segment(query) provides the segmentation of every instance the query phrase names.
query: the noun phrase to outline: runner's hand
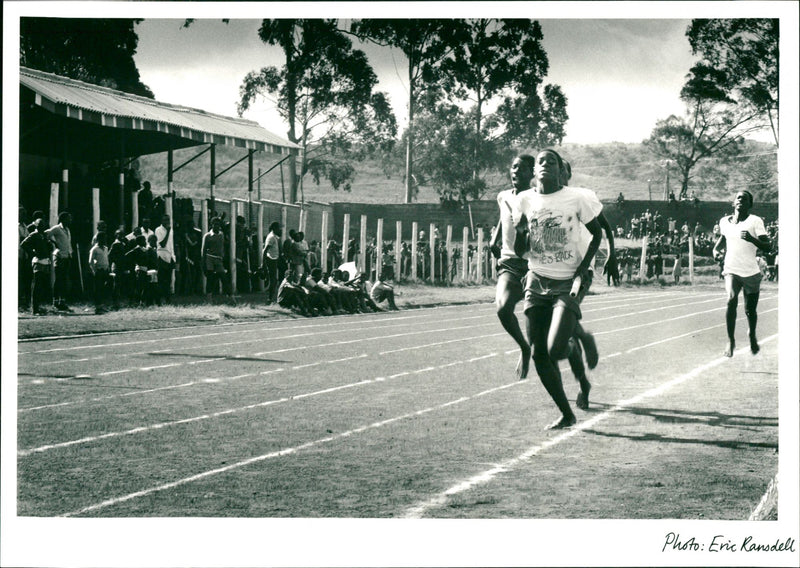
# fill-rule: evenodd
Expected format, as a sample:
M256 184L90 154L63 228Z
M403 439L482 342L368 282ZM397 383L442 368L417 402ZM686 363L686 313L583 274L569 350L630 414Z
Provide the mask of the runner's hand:
M619 286L620 280L621 280L619 270L618 264L617 260L615 256L609 256L604 266L603 271L604 276L610 276L612 280L614 286Z

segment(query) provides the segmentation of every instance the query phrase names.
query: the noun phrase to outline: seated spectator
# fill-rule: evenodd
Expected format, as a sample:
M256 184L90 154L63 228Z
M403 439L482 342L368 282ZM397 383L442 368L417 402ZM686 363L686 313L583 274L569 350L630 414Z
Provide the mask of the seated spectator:
M329 293L319 286L317 281L310 275L301 277L300 283L308 295L309 304L313 310L322 315L332 315L337 312L336 304L332 297Z
M145 304L149 306L155 303L161 305L161 297L158 276L158 263L159 259L157 251L158 244L158 240L155 234L151 234L148 238L148 245L145 250L147 261L147 273L148 279L145 298Z
M312 316L314 313L310 305L307 294L299 284L296 276L291 270L287 270L282 281L279 286L277 303L283 307L298 312L304 316Z
M329 299L328 303L334 313L338 315L345 312L345 301L342 297L343 291L332 287L323 276L322 268L316 267L311 270L310 275L306 282L306 286L314 282L316 288L324 293Z
M364 313L382 311L370 297L366 289L364 274L357 274L350 280L343 282L344 285L350 287L357 292L356 297L358 301L360 310ZM343 279L344 277L344 272L340 271Z
M358 292L351 287L344 284L341 274L341 270L335 269L328 275L323 275L320 281L330 288L331 293L342 308L349 313L358 313L360 310L358 299Z
M379 278L376 278L375 282L369 287L369 295L373 302L377 305L386 300L390 310L399 310L395 303L394 296L394 287Z

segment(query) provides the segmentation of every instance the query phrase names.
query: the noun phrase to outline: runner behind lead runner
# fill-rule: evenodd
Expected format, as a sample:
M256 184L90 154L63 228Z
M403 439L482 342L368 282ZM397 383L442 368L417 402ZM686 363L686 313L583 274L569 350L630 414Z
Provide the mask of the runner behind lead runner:
M576 405L583 410L588 409L591 386L586 375L586 369L583 360L583 350L586 354L586 363L590 369L594 369L598 364L599 356L593 335L584 329L578 320L575 329L575 334L571 340L572 346L568 360L572 371L581 388L576 400ZM571 189L583 192L588 192L590 200L594 205L598 221L606 235L608 243L608 257L604 265L603 273L615 286L619 285L619 272L614 243L614 232L602 211L602 206L594 191L585 188L571 187ZM581 227L582 242L580 252L584 256L592 238L591 234L585 227ZM562 181L564 186L568 186L572 175L572 171L569 162L563 160ZM588 268L588 278L582 283L584 295L587 294L593 278L593 272L591 264Z
M744 290L745 314L748 322L750 346L753 355L760 351L756 336L757 314L756 310L759 298L762 275L756 259L757 249L767 253L772 247L761 218L750 213L753 203L753 195L747 191L740 191L734 195L733 203L734 213L721 219L719 223L720 235L713 249L714 259L720 261L724 256L723 271L727 296L726 323L728 342L723 355L731 358L735 349L735 326L739 291Z
M563 415L547 428L569 428L577 421L564 392L558 361L567 358L571 349L570 338L574 335L577 321L581 318L580 303L585 293L583 286L574 297L570 295L573 279L579 275L584 281L588 279L587 271L598 249L602 236L602 230L596 216L597 207L590 193L577 191L562 184L561 173L563 162L559 154L553 150L544 150L536 156L534 173L535 191L524 192L518 199L522 216L517 226L516 253L528 260L524 303L535 367L543 385ZM593 238L582 256L581 225L586 226Z
M519 322L514 312L516 306L524 297L524 281L527 270L527 261L516 254L514 250L514 242L516 233L515 224L520 217L518 203L519 195L530 188L535 160L533 156L523 154L515 158L510 169L512 188L500 192L497 197L500 219L491 240L490 249L497 262L496 304L498 317L503 327L515 341L520 348L521 353L516 369L516 375L519 380L527 378L531 356L531 348L520 327Z

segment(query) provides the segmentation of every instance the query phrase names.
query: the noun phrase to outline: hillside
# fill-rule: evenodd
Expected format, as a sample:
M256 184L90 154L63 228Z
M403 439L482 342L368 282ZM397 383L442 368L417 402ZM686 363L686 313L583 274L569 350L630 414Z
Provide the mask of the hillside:
M567 144L557 149L571 163L573 172L572 185L594 188L601 199L615 199L621 191L628 200L660 200L664 197L665 172L657 160L639 144L610 143L593 145ZM356 176L350 192L333 190L324 179L317 186L309 175L304 179L303 196L306 201L331 202L402 203L405 195L404 182L400 174L387 176L377 162L370 160L355 164ZM692 187L703 200L729 199L730 194L728 187L741 185L741 160L728 165L715 160L698 165ZM174 182L177 193L185 197L207 197L209 193L209 158L207 153L175 173ZM247 162L243 161L220 177L216 183L216 198L247 198ZM139 158L140 179L151 181L156 194L161 193L166 189L166 153ZM281 170L279 166L262 177L260 193L262 199L282 201ZM242 149L218 147L216 156L217 170L222 171L243 156ZM508 185L507 173L490 173L486 178L490 189L484 199L491 199ZM256 176L274 166L280 157L257 153L254 160L254 171ZM759 159L765 162L769 181L769 185L777 196L776 163L774 156ZM421 203L439 203L439 197L431 186L421 186L417 201ZM198 148L175 151L174 164L183 164L198 153ZM774 150L768 145L748 141L747 154L762 154ZM680 187L675 170L671 171L670 188L677 194ZM257 199L259 189L255 186L252 198ZM761 193L761 187L756 187L754 193ZM286 169L282 172L288 182Z

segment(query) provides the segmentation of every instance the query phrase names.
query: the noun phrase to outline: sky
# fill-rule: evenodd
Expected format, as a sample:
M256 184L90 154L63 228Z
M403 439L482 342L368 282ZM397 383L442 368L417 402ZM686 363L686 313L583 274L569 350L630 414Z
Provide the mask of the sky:
M539 19L544 33L543 45L549 59L549 71L543 82L559 85L567 97L569 118L564 143L640 142L648 137L657 120L683 112L684 106L678 96L689 69L696 60L684 35L689 19L548 19ZM247 73L268 66L281 66L284 60L280 48L263 44L257 35L261 20L233 20L227 24L218 19L202 19L183 29L183 19L147 19L136 26L139 44L135 60L143 82L149 86L159 100L198 108L226 115L235 115L240 86ZM400 50L355 42L366 53L379 79L377 89L388 93L401 130L407 125L407 60ZM258 122L267 129L285 137L287 128L275 111L274 101L262 98L244 117Z

